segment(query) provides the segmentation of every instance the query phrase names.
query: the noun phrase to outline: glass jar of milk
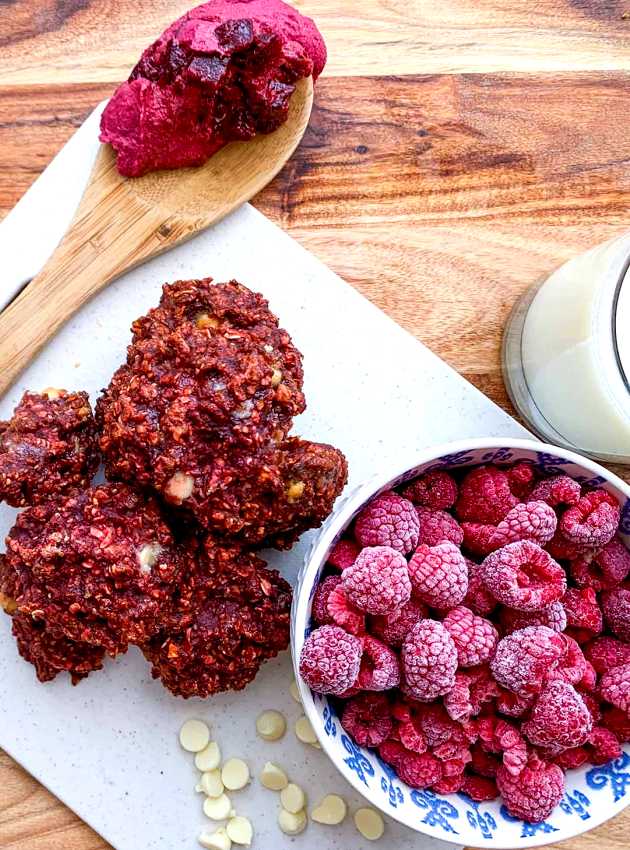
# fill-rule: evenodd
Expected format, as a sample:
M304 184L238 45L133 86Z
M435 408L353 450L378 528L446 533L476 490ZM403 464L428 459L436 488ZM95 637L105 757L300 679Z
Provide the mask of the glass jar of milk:
M606 461L630 464L630 233L596 247L564 264L542 284L527 292L514 308L506 329L503 342L503 364L506 386L515 406L530 428L548 442L564 445Z

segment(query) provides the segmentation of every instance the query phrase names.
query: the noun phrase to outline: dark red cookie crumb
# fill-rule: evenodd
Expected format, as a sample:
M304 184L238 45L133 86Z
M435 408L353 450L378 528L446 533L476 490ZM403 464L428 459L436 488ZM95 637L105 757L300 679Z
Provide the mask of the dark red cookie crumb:
M558 751L574 746L580 746L586 743L592 727L592 717L581 696L570 684L560 681L552 681L542 690L535 704L530 718L522 727L523 733L534 746L547 748Z
M411 593L411 583L406 561L403 555L392 547L382 545L364 548L353 565L345 570L342 575L342 587L348 599L356 608L369 614L388 614L400 608L409 600Z
M10 421L0 423L0 499L15 507L38 505L52 499L64 496L89 484L99 465L96 427L87 392L72 393L51 388L40 394L27 392L23 396Z
M444 627L436 621L427 619L417 624L408 635L403 644L401 657L405 682L408 691L417 699L423 701L430 701L450 690L454 684L457 665L457 652L454 642Z
M560 599L566 591L566 575L561 566L552 559L550 555L534 542L522 541L509 544L488 556L484 561L482 567L482 575L485 585L498 601L511 608L526 611L537 611Z
M386 743L392 729L392 720L388 700L385 695L377 693L361 693L349 700L344 706L341 718L341 723L343 727L354 739L360 746L377 747Z
M408 571L415 594L430 606L442 609L450 609L463 601L468 589L468 568L465 558L454 544L446 542L433 547L420 545L409 562Z
M411 502L392 492L386 492L372 500L361 512L355 522L355 536L361 547L390 547L405 555L411 552L418 545L419 521L416 510Z
M568 508L560 519L559 529L564 538L572 543L593 548L605 546L615 535L619 524L620 514L619 506L615 499L605 490L596 490L585 494L576 504Z
M441 470L435 470L423 474L404 488L402 494L414 504L423 506L433 510L442 510L453 507L457 499L458 489L456 481L448 472Z
M566 651L565 637L544 626L530 626L510 634L499 641L495 654L490 663L491 670L497 682L505 688L521 696L526 696L540 692L549 673L556 667Z
M455 510L459 520L497 525L518 502L517 498L511 493L508 475L503 471L493 466L475 468L466 475L461 484Z
M312 689L319 693L341 694L354 684L359 673L362 650L362 640L346 632L338 626L326 625L315 630L307 637L302 648L299 667L301 676Z
M564 792L564 774L558 765L545 763L533 754L527 765L518 776L514 776L504 767L499 768L497 775L497 787L502 795L505 806L511 816L535 823L546 820L560 801Z
M493 655L498 639L498 632L490 621L476 615L469 609L463 606L458 606L450 611L443 621L443 625L452 637L458 652L458 662L460 667L473 667L486 661Z
M364 690L373 691L388 690L397 687L400 683L400 668L397 654L388 646L372 636L366 635L363 639L363 652L358 679L358 686Z

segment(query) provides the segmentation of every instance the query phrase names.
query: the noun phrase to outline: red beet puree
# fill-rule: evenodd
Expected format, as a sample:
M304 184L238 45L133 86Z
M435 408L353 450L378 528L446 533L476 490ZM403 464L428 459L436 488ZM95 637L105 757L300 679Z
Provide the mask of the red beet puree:
M249 140L258 133L270 133L287 119L289 100L298 79L312 75L316 80L326 62L326 47L313 21L280 0L214 0L192 10L176 21L145 51L127 81L118 88L104 111L101 122L101 141L111 143L117 152L117 167L123 175L136 177L152 170L200 165L231 140Z

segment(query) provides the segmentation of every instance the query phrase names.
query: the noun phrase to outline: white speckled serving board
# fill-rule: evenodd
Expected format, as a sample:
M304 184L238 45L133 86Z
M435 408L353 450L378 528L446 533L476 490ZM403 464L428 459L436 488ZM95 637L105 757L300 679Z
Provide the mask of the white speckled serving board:
M209 275L220 281L234 277L264 294L304 355L308 409L296 422L296 431L309 438L336 443L348 455L351 486L391 463L413 456L419 448L457 438L490 435L525 436L525 430L252 207L246 205L216 227L120 279L82 310L51 342L0 405L0 418L7 418L24 389L53 385L88 389L94 400L124 356L130 322L157 302L162 282ZM290 729L283 741L273 744L256 740L254 722L259 709L277 706L293 721L300 715L287 690L292 674L289 653L266 665L255 682L241 694L228 694L206 701L177 700L149 678L147 665L135 649L73 689L65 677L43 686L36 681L33 669L18 657L7 617L0 617L0 677L4 685L0 707L0 745L119 850L182 850L196 847L196 835L204 822L192 759L180 750L176 736L183 720L194 715L209 721L225 755L246 756L255 775L268 758L281 764L308 792L313 803L325 792L342 792L355 809L361 802L321 751L299 743ZM6 303L43 262L68 223L96 151L97 115L92 115L0 227L0 255L3 259L0 306ZM276 826L277 797L256 783L234 796L236 808L255 822L255 848L317 847L321 850L367 850L369 844L356 832L350 818L339 829L310 824L305 834L290 840ZM382 846L390 850L422 849L439 843L389 821ZM309 534L289 553L271 553L268 560L291 580L297 574ZM15 511L0 506L0 536L9 530Z

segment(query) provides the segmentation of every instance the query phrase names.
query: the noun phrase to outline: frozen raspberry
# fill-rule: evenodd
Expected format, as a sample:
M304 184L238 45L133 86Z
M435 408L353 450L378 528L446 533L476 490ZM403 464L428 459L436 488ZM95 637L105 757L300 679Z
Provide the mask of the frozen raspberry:
M529 501L542 501L553 507L564 505L572 506L578 503L581 495L581 487L579 483L568 476L564 475L557 475L555 476L541 480L532 491L529 497Z
M586 706L589 711L593 722L593 726L599 725L602 718L602 714L598 698L591 693L587 693L578 688Z
M524 612L505 607L500 610L500 622L504 633L508 634L528 626L543 625L559 633L564 631L567 625L567 617L561 601L557 601L539 611Z
M368 635L363 640L363 654L358 679L358 684L362 689L370 691L382 691L397 687L400 683L400 670L397 654L388 646L375 638Z
M556 560L563 560L572 561L587 553L592 553L592 549L586 546L570 542L564 538L560 532L556 530L556 533L546 546L546 551Z
M444 776L437 782L430 786L435 793L444 795L456 793L461 791L465 783L467 777L463 772L452 776Z
M549 670L547 677L549 681L554 680L559 680L572 685L577 686L582 680L587 673L589 665L585 658L579 645L574 639L565 633L561 636L565 644L565 651L563 655L556 666Z
M498 601L511 608L526 611L535 611L546 607L563 596L566 590L566 576L562 567L551 558L540 546L530 541L522 541L509 544L488 556L482 564L482 578L487 588Z
M483 581L481 565L466 558L469 580L467 593L463 603L476 614L482 616L490 614L497 607L497 601L494 597L487 589Z
M626 642L630 643L630 590L619 588L603 593L601 597L601 602L604 619L608 627L616 637Z
M594 765L602 765L621 756L622 752L620 744L615 734L607 728L600 726L596 726L591 732L588 741L588 752L590 762Z
M491 543L495 549L510 543L527 540L537 543L542 547L548 543L554 536L557 525L557 517L552 508L543 501L528 501L530 502L517 504L497 526Z
M362 693L345 703L341 717L341 724L348 733L360 746L377 747L385 742L389 737L392 727L392 721L387 697L383 694L373 693Z
M333 589L338 586L341 580L339 576L329 576L319 584L313 597L311 613L314 621L319 625L330 624L333 620L328 611L328 599Z
M328 558L328 563L334 567L342 571L351 566L359 555L360 549L354 540L342 539L336 543L330 552Z
M351 687L344 691L340 694L335 695L341 700L346 700L357 695L357 694L361 693L361 689L356 682Z
M608 671L602 676L600 684L600 691L603 698L615 707L620 709L630 715L630 662L626 664L616 667Z
M378 747L378 754L382 761L396 768L400 760L404 758L407 754L406 748L399 741L393 740L387 740Z
M510 717L521 717L529 711L535 702L535 695L531 694L526 696L521 696L505 689L501 689L501 693L496 700L496 707L497 711Z
M503 765L512 775L518 775L526 764L528 755L527 745L520 731L504 719L491 716L478 719L477 727L481 744L490 752L501 753Z
M408 569L413 589L417 596L432 607L440 609L450 609L463 601L468 589L468 568L465 558L454 544L446 542L433 547L420 545L409 562Z
M416 508L420 524L419 543L429 546L434 546L446 541L453 543L457 546L461 546L464 538L464 533L458 522L446 511L437 511L422 507Z
M359 610L349 601L343 588L340 583L333 587L330 591L327 598L327 610L332 622L341 627L352 634L361 635L365 634L365 615Z
M603 725L608 729L613 732L620 743L630 742L630 716L625 712L620 709L613 707L604 711L602 719Z
M567 617L567 622L569 627L587 631L593 636L600 633L603 627L603 619L595 591L591 587L581 588L569 588L561 600Z
M463 547L472 554L478 556L485 556L496 550L500 546L495 544L496 526L490 524L486 524L473 522L462 522L461 526L464 536L463 543Z
M450 691L444 695L444 705L450 717L456 721L468 721L473 714L473 707L471 699L471 684L469 679L462 671L458 671L455 675L455 681Z
M597 674L591 663L585 660L585 670L582 677L576 686L584 696L587 695L583 692L590 693L595 691L597 680Z
M387 614L400 608L409 600L411 593L411 583L406 560L401 553L388 546L376 546L363 549L352 566L347 568L342 575L342 586L348 599L356 608L369 614Z
M596 638L585 647L585 656L591 663L598 674L603 674L613 668L630 662L630 644L607 636Z
M417 720L413 719L409 719L398 726L398 733L400 741L407 750L421 754L427 751L427 746L426 739Z
M475 802L484 802L494 800L499 796L499 792L496 783L494 779L468 775L466 778L461 790Z
M470 768L476 774L483 777L494 778L501 763L500 759L495 754L487 752L480 743L476 743L471 746L471 759Z
M404 555L410 553L418 545L419 521L414 505L394 492L387 492L377 497L364 508L356 519L354 532L357 540L361 547L390 547Z
M426 619L415 625L403 643L402 652L402 662L405 681L408 692L415 698L422 701L430 701L446 693L453 687L457 665L457 652L454 642L445 628L437 621Z
M476 615L469 609L463 606L458 606L450 611L443 621L443 625L452 637L458 652L458 662L460 667L473 667L486 661L493 655L498 639L498 632L490 621Z
M416 623L426 618L428 611L427 605L412 597L403 607L387 615L377 616L372 617L370 621L370 629L374 635L387 644L394 647L400 647L407 635Z
M552 761L564 770L577 769L589 761L589 751L583 746L574 747L564 750L560 753L552 757Z
M572 577L578 587L590 587L596 591L612 589L625 580L630 572L630 552L619 538L615 537L600 550L585 554L571 562L570 568Z
M409 484L403 491L403 496L416 505L420 505L435 510L442 510L452 507L456 502L458 491L456 482L448 472L441 470L435 470L424 474Z
M619 524L620 516L620 511L618 503L606 490L595 490L584 494L574 506L568 508L562 516L559 523L559 529L563 537L570 542L593 548L605 546L615 535Z
M491 670L497 682L505 688L521 696L538 693L542 690L546 678L566 653L565 637L544 626L530 626L510 634L499 641L495 654L490 663Z
M564 774L557 765L544 763L534 753L520 775L514 777L502 766L497 773L497 785L508 813L512 816L533 823L539 823L547 819L564 794Z
M507 470L508 479L511 492L516 496L523 501L529 496L535 483L536 474L532 464L526 461L519 461L514 466Z
M504 471L492 466L486 466L474 469L468 473L461 483L459 494L455 508L458 518L465 521L497 525L517 503L517 498L511 493L508 476Z
M486 665L464 670L460 670L456 673L454 686L444 697L444 705L450 717L462 723L468 722L470 718L479 715L485 705L493 700L501 691L492 677Z
M408 752L398 762L396 766L399 778L413 788L422 789L426 788L440 781L443 773L443 769L439 760L429 753L419 754Z
M530 742L536 746L550 748L556 752L574 746L582 746L587 740L592 727L592 718L581 696L571 684L557 680L547 684L536 701L530 719L522 725L523 732Z
M325 625L313 631L305 640L300 657L300 673L305 682L317 693L341 694L354 684L359 672L362 650L362 641L337 626Z
M462 743L465 739L464 732L462 726L451 719L442 705L435 704L426 706L422 711L420 717L420 723L422 731L430 748L436 748L445 743L451 742Z

